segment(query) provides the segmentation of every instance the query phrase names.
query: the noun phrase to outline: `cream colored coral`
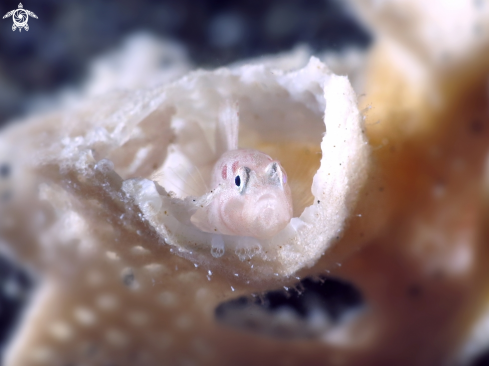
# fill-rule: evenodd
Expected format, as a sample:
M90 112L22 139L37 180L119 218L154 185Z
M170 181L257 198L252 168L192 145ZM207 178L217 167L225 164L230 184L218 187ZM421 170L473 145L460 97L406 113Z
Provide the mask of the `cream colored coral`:
M286 72L258 65L193 73L179 81L152 89L112 93L70 111L57 112L2 131L1 156L12 164L13 174L0 188L14 191L11 201L0 204L2 244L11 255L40 274L43 283L7 354L8 366L74 362L96 365L112 362L123 364L261 364L430 365L468 362L484 350L479 336L486 334L485 320L488 296L487 209L483 176L488 144L486 35L470 37L471 19L486 19L486 9L476 14L467 4L451 4L464 10L444 12L450 4L395 1L369 2L377 7L365 7L358 1L378 37L360 68L361 107L366 112L365 126L359 117L354 95L345 78L334 76L314 58L304 70ZM230 94L239 98L243 121L240 144L258 149L282 161L292 183L295 216L282 238L293 239L287 247L248 244L217 259L210 254L211 243L187 221L191 204L182 198L195 194L206 199L196 167L205 182L215 158L214 126L219 102ZM314 328L315 339L287 342L217 325L214 314L217 305L240 296L294 286L305 276L333 275L348 281L361 291L367 305L343 323ZM298 65L302 58L300 52L291 58L269 59L267 65ZM298 324L286 310L277 313L283 324ZM409 35L391 16L394 12L411 26ZM444 24L430 30L439 36L424 38L424 32L433 22ZM463 30L451 44L452 22ZM157 169L164 173L157 185L149 179ZM274 139L266 120L280 126ZM293 166L303 166L293 186ZM372 148L372 160L366 160L367 139ZM454 58L449 63L442 54L445 47ZM265 326L279 320L266 317Z
M367 175L369 149L364 134L363 121L356 106L356 98L347 78L334 75L318 59L312 58L305 68L290 72L254 65L211 71L197 71L175 82L150 89L110 93L103 97L83 102L75 109L68 109L13 126L3 133L1 143L4 151L15 152L4 156L17 171L16 179L27 184L15 187L14 201L3 207L3 215L12 217L14 228L1 232L15 253L21 227L32 227L27 248L14 254L33 266L43 277L38 299L32 303L33 310L9 354L9 365L29 363L22 349L33 344L42 349L35 361L77 360L75 348L93 341L107 346L105 355L113 355L110 347L131 347L157 357L159 346L138 345L137 341L170 330L170 335L181 348L188 343L174 332L188 331L189 343L200 333L215 354L221 347L205 334L212 331L198 319L211 320L218 293L250 293L270 283L279 283L302 268L312 266L319 257L330 250L341 236ZM307 174L289 174L296 203L295 216L286 228L270 239L224 236L225 254L219 257L211 254L213 235L202 231L190 222L197 205L211 198L214 193L205 190L210 181L210 169L218 158L215 136L220 104L230 97L240 104L240 146L265 150L288 166L301 162L311 164ZM160 315L158 291L180 302L194 293L203 299L179 307L179 316L170 311ZM102 307L92 299L111 297L124 308ZM131 326L149 318L153 320L135 333ZM139 314L126 323L124 314ZM174 358L185 354L175 347ZM164 324L174 318L175 329ZM41 217L39 226L32 226L36 217ZM66 343L56 343L62 337Z

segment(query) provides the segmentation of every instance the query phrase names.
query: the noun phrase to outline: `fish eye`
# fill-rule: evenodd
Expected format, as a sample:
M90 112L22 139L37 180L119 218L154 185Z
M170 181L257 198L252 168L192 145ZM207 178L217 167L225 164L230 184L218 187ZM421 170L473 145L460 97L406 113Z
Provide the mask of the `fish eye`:
M244 193L248 183L250 176L250 174L251 170L247 167L243 167L238 170L238 174L235 177L235 184L238 188L239 192L242 194Z

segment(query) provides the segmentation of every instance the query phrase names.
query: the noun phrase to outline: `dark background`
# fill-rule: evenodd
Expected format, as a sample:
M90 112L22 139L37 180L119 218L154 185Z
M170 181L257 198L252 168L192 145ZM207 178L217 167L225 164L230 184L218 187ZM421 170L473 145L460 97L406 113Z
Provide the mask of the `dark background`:
M307 44L315 51L340 50L351 45L367 47L371 38L339 0L250 0L246 1L200 0L157 1L147 0L21 0L24 8L35 13L39 19L29 18L29 31L12 31L12 17L0 20L0 127L13 118L20 117L27 112L27 106L33 98L50 95L64 87L77 85L86 78L89 63L94 57L119 46L124 38L135 31L146 31L178 41L186 47L192 62L200 67L211 68L224 65L233 61L287 50L300 43ZM10 335L35 286L23 270L0 257L0 350ZM1 0L0 5L0 16L18 8L19 0ZM334 293L334 297L350 296L351 288L338 286L339 290ZM311 285L314 292L321 287Z
M196 65L209 68L224 65L235 60L287 50L299 43L309 44L313 50L340 49L350 45L368 46L370 36L359 26L341 0L239 0L235 1L213 0L139 0L22 0L24 8L35 13L39 19L29 18L29 31L12 31L12 17L0 20L0 125L10 118L25 111L25 104L30 98L51 93L63 86L76 84L84 80L90 59L118 46L127 35L142 30L179 41L188 49L190 58ZM1 0L0 5L0 16L18 8L18 0Z

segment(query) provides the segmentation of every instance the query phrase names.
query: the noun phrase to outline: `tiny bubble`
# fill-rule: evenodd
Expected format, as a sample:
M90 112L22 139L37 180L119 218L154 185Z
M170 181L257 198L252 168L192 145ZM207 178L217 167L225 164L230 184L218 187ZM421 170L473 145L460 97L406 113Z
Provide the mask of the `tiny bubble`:
M209 277L210 276L212 275L212 271L210 270L208 270Z
M236 273L234 275L237 277L240 275Z
M194 263L195 268L198 268L198 264ZM190 252L190 254L191 254L191 253Z
M234 292L235 290L233 286L231 286L232 291Z

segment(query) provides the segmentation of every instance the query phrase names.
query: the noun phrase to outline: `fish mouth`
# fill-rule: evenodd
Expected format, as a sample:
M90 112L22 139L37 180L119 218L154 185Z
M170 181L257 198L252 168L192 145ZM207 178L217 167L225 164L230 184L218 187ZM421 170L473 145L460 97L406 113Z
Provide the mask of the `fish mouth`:
M258 205L267 204L268 205L273 204L274 200L275 202L277 201L277 197L269 193L263 194L265 195L260 196L257 202ZM266 203L265 202L265 201L269 201Z

